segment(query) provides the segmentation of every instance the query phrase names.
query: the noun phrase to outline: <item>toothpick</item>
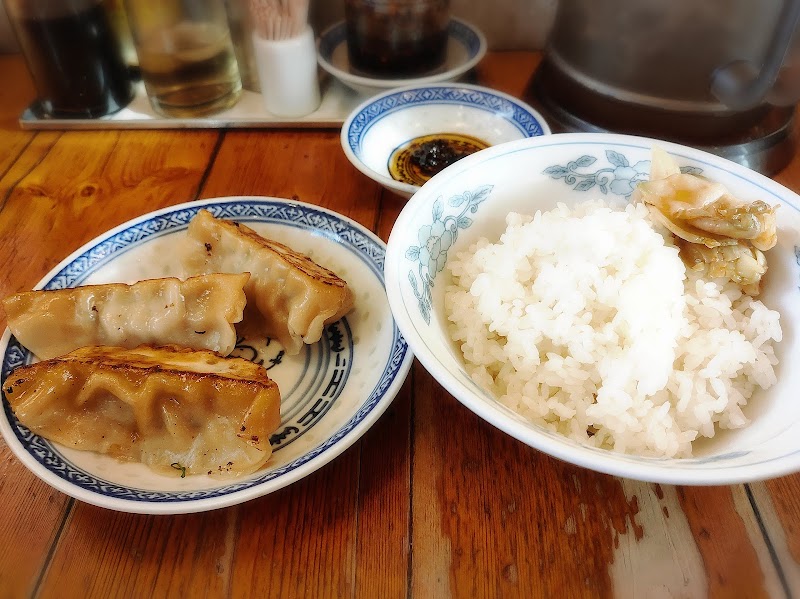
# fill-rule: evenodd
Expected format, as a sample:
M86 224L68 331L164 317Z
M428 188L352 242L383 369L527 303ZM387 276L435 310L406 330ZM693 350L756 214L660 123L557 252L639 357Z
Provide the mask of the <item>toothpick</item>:
M255 31L263 38L275 40L288 39L296 36L303 32L307 24L309 0L250 0L250 14L253 21Z

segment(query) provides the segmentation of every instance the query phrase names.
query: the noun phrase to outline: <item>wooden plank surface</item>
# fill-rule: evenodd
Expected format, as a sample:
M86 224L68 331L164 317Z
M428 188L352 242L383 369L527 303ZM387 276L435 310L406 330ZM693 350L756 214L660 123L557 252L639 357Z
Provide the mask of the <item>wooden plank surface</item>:
M10 167L19 157L34 137L33 133L20 130L18 126L18 118L23 110L34 96L33 84L23 61L18 56L10 55L0 55L0 74L3 83L0 87L0 134L3 138L0 142L0 178L4 177Z
M355 597L369 599L376 597L395 598L406 597L411 553L411 463L412 441L411 419L414 378L410 375L390 407L364 437L360 444L361 466L358 484L358 535L356 548ZM387 241L392 226L405 202L392 193L384 192L381 196L376 232L383 240Z
M511 439L468 412L439 387L419 365L414 369L415 397L413 490L414 530L420 525L425 533L413 536L412 593L426 597L426 589L435 589L435 596L558 596L562 589L571 588L570 596L602 597L700 596L731 597L781 596L783 588L751 509L740 511L732 495L745 493L743 487L692 488L652 485L594 473L554 460Z
M4 441L0 439L0 494L4 516L0 521L0 597L7 598L26 597L34 592L40 576L49 561L50 551L60 534L64 520L74 501L34 477L11 452Z
M33 592L40 573L47 563L49 551L58 535L67 512L72 502L64 495L52 489L31 475L19 460L15 458L4 441L0 439L0 495L5 516L0 521L0 597L23 597ZM33 95L31 82L23 63L16 57L0 56L0 78L6 82L14 81L14 85L0 85L0 222L4 204L11 189L47 152L59 135L53 134L41 139L30 133L19 131L16 122L18 114ZM27 280L19 255L23 250L10 243L5 237L0 237L0 254L4 256L4 264L17 264L16 269L4 268L0 277L3 292L7 292L19 281ZM6 320L2 315L2 327Z
M769 540L770 546L781 568L785 585L794 596L800 596L800 473L754 484L749 486L751 500L756 507L760 521Z
M448 395L417 362L396 401L363 439L330 464L290 487L246 504L204 514L160 517L115 513L72 500L40 483L0 444L0 494L7 516L0 523L0 597L217 597L365 597L663 597L778 597L800 592L800 474L749 486L696 488L650 485L594 473L554 460L514 440L477 418ZM0 276L2 294L30 287L69 252L103 231L147 211L200 197L263 195L291 198L331 208L371 228L385 240L405 201L381 189L348 164L335 131L194 131L22 133L14 129L13 113L31 87L13 93L0 89L0 260L9 265ZM539 58L532 53L490 54L478 70L479 81L519 96ZM776 178L793 189L800 189L800 159ZM19 64L0 59L0 69L19 70Z
M292 199L331 208L374 230L377 219L381 187L357 171L346 158L341 148L338 132L309 130L305 131L286 130L278 132L250 131L227 131L207 182L202 191L202 197L207 198L240 195L257 195Z

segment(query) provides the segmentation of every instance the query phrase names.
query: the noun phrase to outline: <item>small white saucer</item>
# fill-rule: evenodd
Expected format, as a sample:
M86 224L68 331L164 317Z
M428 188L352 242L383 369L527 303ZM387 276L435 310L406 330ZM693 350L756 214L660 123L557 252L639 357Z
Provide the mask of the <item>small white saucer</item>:
M451 18L448 27L448 39L445 64L438 68L420 77L393 79L373 78L359 73L350 66L348 54L346 26L344 21L338 22L321 33L318 40L318 62L321 67L344 84L360 94L371 95L397 87L454 81L475 66L486 54L487 44L484 35L474 26L460 19Z

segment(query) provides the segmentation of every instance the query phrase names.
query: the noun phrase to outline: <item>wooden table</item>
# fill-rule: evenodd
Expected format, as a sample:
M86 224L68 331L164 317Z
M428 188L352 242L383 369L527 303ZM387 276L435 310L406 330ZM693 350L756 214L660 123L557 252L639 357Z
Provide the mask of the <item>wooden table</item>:
M703 597L782 597L800 592L800 474L757 484L699 488L646 484L595 473L551 459L487 425L459 404L417 364L390 409L358 443L318 472L280 491L242 505L203 514L154 517L113 512L76 501L38 481L0 441L0 597L364 597ZM404 202L364 177L349 164L340 148L338 131L196 131L22 132L15 120L33 94L20 58L0 59L0 296L30 288L67 254L107 229L149 211L198 198L243 194L292 197L344 213L386 238ZM490 54L479 69L479 82L519 96L538 59L533 53ZM776 179L800 191L800 156Z

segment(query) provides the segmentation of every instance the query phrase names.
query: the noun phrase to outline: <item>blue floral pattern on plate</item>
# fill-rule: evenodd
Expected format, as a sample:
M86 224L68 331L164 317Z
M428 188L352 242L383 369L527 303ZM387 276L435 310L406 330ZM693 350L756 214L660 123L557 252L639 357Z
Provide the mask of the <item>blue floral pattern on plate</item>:
M444 268L447 258L447 252L456 240L460 229L465 229L471 226L473 221L466 214L476 213L481 202L488 198L493 186L483 185L471 191L466 191L461 194L453 196L447 201L448 207L457 209L446 215L443 199L439 198L434 202L432 209L433 220L431 224L420 227L418 234L419 245L414 245L406 248L405 257L416 264L416 271L409 270L408 277L414 293L417 299L420 312L426 323L430 324L432 300L432 290L436 274Z
M542 172L554 179L562 179L576 191L588 191L596 187L604 194L609 193L627 198L632 194L638 183L648 180L650 168L650 160L641 160L633 163L622 153L612 150L606 150L605 155L610 166L603 167L593 170L581 172L578 169L586 169L596 163L597 158L589 155L583 155L569 162L565 165L552 165ZM700 174L702 169L686 166L681 168L682 173Z

